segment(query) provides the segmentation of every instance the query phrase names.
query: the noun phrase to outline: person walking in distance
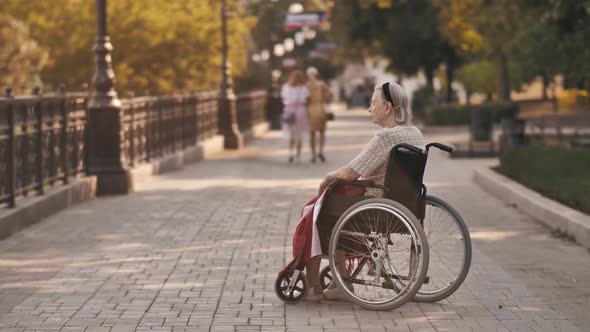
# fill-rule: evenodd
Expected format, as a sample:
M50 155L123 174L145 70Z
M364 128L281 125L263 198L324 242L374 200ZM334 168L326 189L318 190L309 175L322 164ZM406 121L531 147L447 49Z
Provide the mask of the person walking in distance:
M289 76L288 81L281 87L281 96L284 106L284 110L282 118L283 128L289 137L289 163L292 163L296 159L298 162L300 159L303 136L308 130L309 123L307 111L307 107L309 100L309 91L305 83L305 74L300 70L295 70ZM294 150L296 154L293 154Z
M325 162L324 150L325 142L325 134L327 118L326 107L325 107L327 100L331 97L331 93L327 84L319 79L317 69L313 67L309 67L306 71L307 77L308 78L307 87L310 93L308 111L310 131L310 143L312 155L311 163L316 163L316 156L321 162ZM319 146L315 146L318 141ZM316 136L320 141L316 140Z

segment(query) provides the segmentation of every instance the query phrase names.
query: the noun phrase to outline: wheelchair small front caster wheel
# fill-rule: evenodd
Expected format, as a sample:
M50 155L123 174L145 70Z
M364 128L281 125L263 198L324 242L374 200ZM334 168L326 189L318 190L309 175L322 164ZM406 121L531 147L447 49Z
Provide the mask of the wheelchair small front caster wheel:
M320 284L323 290L325 290L329 285L332 281L333 278L332 275L330 268L330 266L326 266L321 270L320 277Z
M304 274L301 270L290 270L278 277L275 282L275 291L280 300L288 304L296 304L302 301L307 293L308 289L308 285L307 280Z

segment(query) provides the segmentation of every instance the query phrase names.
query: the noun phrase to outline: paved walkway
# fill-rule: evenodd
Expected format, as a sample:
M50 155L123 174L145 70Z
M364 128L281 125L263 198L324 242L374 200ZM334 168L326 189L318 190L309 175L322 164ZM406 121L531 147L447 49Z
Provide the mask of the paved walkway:
M251 145L244 152L222 153L211 160L143 182L136 193L126 196L101 198L62 212L0 243L0 331L79 331L94 332L151 331L359 331L590 331L590 253L578 246L552 237L549 232L511 206L507 206L481 190L472 181L472 169L494 162L490 160L451 160L440 154L432 154L425 178L431 192L444 198L459 210L469 224L474 247L473 265L466 282L455 295L437 304L409 304L390 312L370 312L346 303L305 304L285 306L275 297L273 285L276 274L289 258L291 237L303 204L316 192L321 176L349 161L370 138L375 128L369 124L365 112L337 112L337 121L330 124L328 163L313 165L306 161L289 166L281 133L272 133ZM457 130L424 130L429 140L447 142L463 135Z

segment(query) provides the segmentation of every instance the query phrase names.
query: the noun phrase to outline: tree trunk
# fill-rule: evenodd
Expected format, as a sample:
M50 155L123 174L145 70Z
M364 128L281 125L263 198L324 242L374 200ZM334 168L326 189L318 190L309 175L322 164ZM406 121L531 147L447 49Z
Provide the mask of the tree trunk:
M452 84L454 79L455 61L455 53L453 49L448 50L448 55L446 69L446 77L447 81L446 92L446 101L450 103L451 101L452 103L453 95Z
M426 78L427 87L432 91L434 90L434 86L433 82L434 76L433 69L429 67L425 67L424 70L424 71Z
M466 92L466 104L469 105L471 104L471 97L472 93L471 90L467 89Z
M511 100L510 94L511 90L509 77L508 62L508 56L503 53L500 54L499 63L500 79L499 82L498 93L500 100L507 101Z
M547 100L548 99L547 90L549 82L549 80L545 72L543 72L542 75L542 98L543 100Z

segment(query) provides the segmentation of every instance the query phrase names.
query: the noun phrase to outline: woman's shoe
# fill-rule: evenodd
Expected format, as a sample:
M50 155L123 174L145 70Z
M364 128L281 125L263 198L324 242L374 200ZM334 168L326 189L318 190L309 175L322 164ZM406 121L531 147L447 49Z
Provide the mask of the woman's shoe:
M334 301L348 301L348 300L343 292L343 291L336 287L334 288L328 288L323 292L324 298L325 300Z
M304 302L313 303L320 303L324 298L324 294L322 293L316 294L312 294L311 290L304 298L303 300Z
M314 156L313 158L312 156L311 163L316 163L316 157Z
M325 157L321 152L318 156L318 157L321 162L325 162L326 161Z
M293 163L294 159L293 155L292 157L291 155L288 160L289 163Z

